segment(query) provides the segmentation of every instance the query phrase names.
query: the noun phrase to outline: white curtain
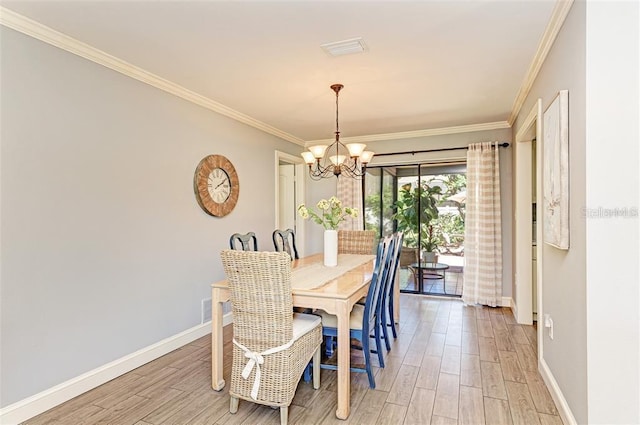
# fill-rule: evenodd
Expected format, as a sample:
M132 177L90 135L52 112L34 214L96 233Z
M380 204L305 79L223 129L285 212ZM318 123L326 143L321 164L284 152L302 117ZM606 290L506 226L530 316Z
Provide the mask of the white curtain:
M490 142L470 144L467 155L467 188L465 230L465 262L463 292L462 299L467 304L481 304L495 307L500 304L502 293L502 248L500 194L499 152L498 143Z
M344 206L357 208L358 212L358 217L353 219L349 218L341 223L340 222L339 229L342 230L363 230L363 221L362 216L363 212L362 197L362 180L344 176L337 177L337 196L342 202Z

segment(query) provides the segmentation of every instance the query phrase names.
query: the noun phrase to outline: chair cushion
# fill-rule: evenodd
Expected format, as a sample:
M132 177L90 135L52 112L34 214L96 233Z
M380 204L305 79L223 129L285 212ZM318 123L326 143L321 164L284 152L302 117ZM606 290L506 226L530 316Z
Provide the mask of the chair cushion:
M350 329L361 330L363 325L364 305L355 304L350 315ZM324 327L337 328L337 316L328 313L323 310L319 309L314 312L322 317L322 324Z
M311 314L297 313L293 313L293 340L296 340L303 336L313 329L317 326L321 324L321 318L316 315Z

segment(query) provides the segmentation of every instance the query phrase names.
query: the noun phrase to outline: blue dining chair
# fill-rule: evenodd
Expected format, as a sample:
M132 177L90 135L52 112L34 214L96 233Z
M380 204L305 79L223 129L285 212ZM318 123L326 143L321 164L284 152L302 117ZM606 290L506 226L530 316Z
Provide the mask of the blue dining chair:
M381 280L379 288L379 295L377 300L375 316L376 324L372 337L376 339L377 347L376 352L378 355L380 366L384 368L384 361L381 349L381 341L384 341L387 352L390 351L390 343L387 330L382 324L386 322L386 314L385 309L387 305L388 288L390 285L390 281L394 260L396 255L395 246L396 241L395 234L384 238L382 242L386 253L385 262L381 276Z
M273 232L272 236L274 247L277 252L281 252L283 251L288 253L292 260L299 259L298 251L297 250L295 240L295 234L292 229L280 230L278 229Z
M230 238L229 242L231 250L254 251L258 251L258 247L257 238L254 232L249 232L246 234L234 233Z
M379 329L377 315L380 309L379 302L381 293L380 288L389 270L391 255L393 248L393 239L379 242L373 274L364 305L356 304L353 308L350 319L350 338L360 341L365 362L365 368L351 367L351 371L367 373L370 388L375 389L375 382L371 365L371 353L376 351L381 368L385 366L382 354L382 346ZM322 317L323 333L328 348L333 350L334 340L337 336L337 317L320 309L315 312ZM321 364L321 368L333 370L337 370L337 365ZM375 351L371 350L370 341L373 336L377 347Z
M395 328L393 302L394 302L394 292L393 290L395 283L397 271L399 267L399 260L403 238L403 232L397 232L391 236L393 243L390 254L390 260L389 271L385 274L385 279L381 286L381 297L379 303L379 310L377 315L378 321L376 329L378 332L382 332L382 339L384 340L387 353L391 349L390 344L390 340L387 327L391 326L393 337L397 339L397 333Z

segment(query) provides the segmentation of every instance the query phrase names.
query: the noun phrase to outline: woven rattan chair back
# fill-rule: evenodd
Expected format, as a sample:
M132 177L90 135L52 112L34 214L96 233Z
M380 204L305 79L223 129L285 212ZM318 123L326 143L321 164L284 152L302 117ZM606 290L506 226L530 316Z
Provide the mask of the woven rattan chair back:
M232 250L253 251L258 251L258 247L257 238L254 232L249 232L245 234L235 233L230 237L229 245Z
M280 253L271 252L229 251L224 250L222 254L222 259L231 294L231 303L234 320L234 338L246 347L250 340L251 348L260 351L272 348L286 343L292 338L292 319L291 266L289 257Z
M320 321L312 315L301 315L294 317L292 310L291 273L291 259L286 252L261 252L225 250L220 254L229 287L233 318L233 359L229 392L231 397L230 412L236 413L240 399L280 408L282 425L287 423L288 410L303 372L313 356L315 361L314 388L319 388L319 349L322 338ZM318 322L294 340L293 321L300 321L300 316L307 316ZM254 366L247 376L243 377L243 371L249 360L245 353L263 358L263 363ZM259 384L256 390L255 381Z
M277 252L287 252L291 258L291 260L295 259L299 259L299 257L295 241L295 234L292 229L280 230L277 229L273 232L272 236L274 247Z
M338 230L338 254L375 254L376 234L374 230Z

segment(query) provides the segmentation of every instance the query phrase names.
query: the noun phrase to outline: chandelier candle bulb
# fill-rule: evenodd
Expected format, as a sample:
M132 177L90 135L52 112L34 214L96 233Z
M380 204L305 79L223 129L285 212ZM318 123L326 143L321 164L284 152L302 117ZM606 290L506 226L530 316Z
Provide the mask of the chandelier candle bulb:
M326 145L316 145L308 148L315 158L319 159L323 157L328 146Z
M355 157L360 157L364 151L365 147L366 149L366 144L356 143L349 143L351 144L346 144L346 146L349 151L349 153L352 158Z
M360 161L364 164L366 164L370 162L374 155L374 152L370 151L363 151L360 157Z
M340 165L344 163L346 159L346 156L344 155L335 155L329 157L330 161L332 162L334 166Z
M308 151L304 152L301 153L301 154L305 162L305 163L310 165L314 163L316 160L316 159L312 152Z

